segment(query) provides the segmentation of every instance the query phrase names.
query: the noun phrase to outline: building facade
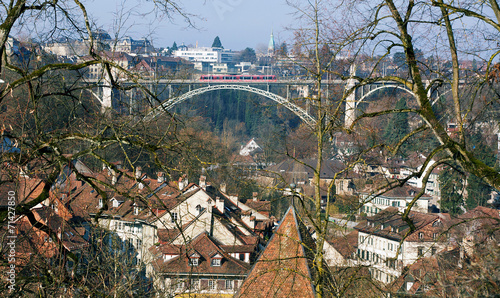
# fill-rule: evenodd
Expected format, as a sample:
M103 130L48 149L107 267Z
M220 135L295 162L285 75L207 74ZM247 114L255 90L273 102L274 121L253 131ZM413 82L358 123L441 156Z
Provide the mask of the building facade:
M373 216L369 217L354 228L358 231L358 236L357 259L360 264L370 266L371 277L384 283L390 283L394 281L401 275L403 268L417 261L418 259L436 254L446 246L446 235L444 234L446 227L450 220L449 216L444 214L426 214L414 211L410 211L409 218L414 226L415 230L411 233L409 223L403 220L398 208L394 207L389 207Z

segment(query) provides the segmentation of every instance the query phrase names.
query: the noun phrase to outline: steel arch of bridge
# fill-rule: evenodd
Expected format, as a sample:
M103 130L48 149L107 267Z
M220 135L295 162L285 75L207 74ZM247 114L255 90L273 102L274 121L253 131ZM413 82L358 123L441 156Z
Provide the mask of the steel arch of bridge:
M394 84L389 84L387 85L383 85L376 88L363 95L360 99L356 101L356 105L360 103L369 96L376 92L381 90L384 89L390 88L402 90L410 94L411 95L415 98L417 98L416 94L405 86ZM429 97L430 101L432 106L433 105L439 100L439 96L438 96L434 99L430 98L430 95ZM447 93L451 91L451 89L440 95L443 96L447 94Z
M390 84L388 85L383 85L376 88L363 95L360 99L355 102L358 104L360 103L369 96L378 91L389 88L397 89L405 91L411 95L416 98L416 94L407 88L400 85L395 85Z
M303 109L287 100L287 99L271 92L252 87L243 85L212 85L205 87L199 88L188 92L178 97L170 99L163 103L145 116L144 121L149 121L161 115L175 105L195 96L208 92L218 90L235 90L251 92L268 98L284 106L295 114L310 127L314 127L316 124L316 120Z

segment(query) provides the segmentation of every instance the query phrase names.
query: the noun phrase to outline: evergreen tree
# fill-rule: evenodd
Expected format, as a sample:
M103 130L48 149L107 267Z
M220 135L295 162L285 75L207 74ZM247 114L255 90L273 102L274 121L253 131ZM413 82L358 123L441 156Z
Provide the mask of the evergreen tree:
M396 52L393 56L393 62L396 67L398 67L398 69L406 70L407 69L406 60L406 56L404 52Z
M256 54L254 49L248 47L241 51L240 53L236 58L235 60L239 62L248 62L255 63L257 60Z
M408 121L408 113L394 113L391 117L387 125L384 130L383 138L388 144L395 145L405 136L410 132ZM406 100L405 98L401 98L395 105L395 109L399 110L403 109L407 109ZM408 144L406 143L401 146L400 151L404 155L408 149Z
M286 56L288 55L288 48L286 42L283 42L280 46L279 51L279 55Z
M174 51L178 50L178 48L176 43L175 40L172 46L173 47L169 47L167 53L167 55L171 55Z
M478 206L485 206L490 198L490 196L492 189L490 186L485 183L481 179L476 176L471 174L466 181L468 182L466 190L467 190L467 197L466 202L468 210L473 209Z
M485 206L490 198L492 188L487 184L480 178L475 175L471 174L467 180L467 200L466 198L467 209L473 209L478 206ZM484 144L481 134L478 133L473 135L470 142L474 144L474 149L475 156L489 166L493 167L495 164L494 152L491 148Z
M442 211L450 213L452 215L457 215L462 213L463 197L464 183L462 175L457 171L451 167L444 168L439 177L439 181L441 193L441 200L440 202Z
M225 48L222 45L221 41L220 40L219 36L216 36L213 42L212 47L213 48Z

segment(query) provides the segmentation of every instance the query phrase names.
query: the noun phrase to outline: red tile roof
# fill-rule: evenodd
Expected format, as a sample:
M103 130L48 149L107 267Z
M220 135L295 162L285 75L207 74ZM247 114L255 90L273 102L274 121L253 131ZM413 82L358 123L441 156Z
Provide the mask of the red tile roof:
M359 231L355 230L354 231L344 236L337 237L328 242L334 247L337 252L341 254L344 258L350 258L356 250L358 245L358 232Z
M271 203L270 201L252 200L247 200L244 204L262 214L268 217L270 217L269 216L271 209Z
M396 207L388 207L377 214L366 219L358 224L355 228L359 231L395 240L400 241L404 238L405 241L415 242L418 241L435 241L434 237L434 233L441 234L446 226L449 225L449 218L441 214L428 214L412 211L409 214L409 222L405 221L402 219L402 215ZM406 235L410 228L409 223L410 222L414 225L415 229L411 234ZM433 225L436 221L438 223ZM422 231L421 235L418 234Z
M186 245L181 246L168 244L159 246L150 250L170 255L175 254L178 256L165 262L162 256L153 261L153 265L157 273L169 275L190 274L232 275L245 275L251 267L248 264L232 257L228 253L224 251L216 241L205 232L199 235ZM217 254L224 258L219 266L212 266L211 262L211 258ZM190 266L189 261L189 257L196 253L199 255L199 262L197 266Z
M270 240L266 248L258 259L239 291L238 297L315 297L305 249L301 244L302 238L299 231L299 228L294 208L290 208L286 214L277 230Z

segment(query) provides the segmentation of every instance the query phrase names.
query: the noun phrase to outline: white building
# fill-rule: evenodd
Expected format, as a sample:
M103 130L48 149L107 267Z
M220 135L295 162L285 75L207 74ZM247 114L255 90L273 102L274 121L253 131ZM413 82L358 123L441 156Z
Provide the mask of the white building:
M228 63L233 62L234 56L239 53L233 51L220 48L203 47L191 48L184 46L180 48L172 54L176 57L178 57L194 62L199 62L222 63Z
M407 183L411 186L418 188L425 188L425 193L432 196L436 199L440 199L439 174L439 169L434 168L435 160L430 160L420 176L416 176L409 179ZM407 165L406 167L402 167L400 173L401 178L406 178L416 173L420 172L425 161L426 157L420 154L418 157L421 162L419 166L413 167ZM424 186L424 177L428 174L428 179L426 184Z
M359 263L365 265L370 266L371 277L385 283L390 283L397 279L401 274L404 267L409 265L421 258L433 255L445 248L446 238L443 233L450 218L444 214L425 214L411 211L409 217L415 227L415 231L406 236L410 229L408 223L402 219L402 215L397 208L390 207L372 217L369 217L354 228L358 231L358 239L357 258Z
M390 190L382 194L378 195L375 193L360 193L360 201L363 205L360 210L360 212L365 212L368 216L372 216L390 207L394 207L398 208L399 212L404 212L411 202L420 191L421 190L407 185L402 186L404 187L398 187ZM428 213L429 206L430 206L429 202L431 198L429 195L423 194L415 203L412 208L412 210L424 213Z
M253 137L246 145L242 145L239 154L242 156L246 156L251 155L255 153L259 153L263 152L263 149L257 143Z

